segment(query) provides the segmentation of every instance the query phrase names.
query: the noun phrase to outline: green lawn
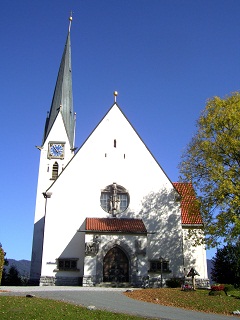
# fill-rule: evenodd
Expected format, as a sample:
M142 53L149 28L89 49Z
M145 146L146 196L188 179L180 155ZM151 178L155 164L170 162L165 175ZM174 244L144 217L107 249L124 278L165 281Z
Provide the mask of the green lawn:
M35 320L45 319L43 320L51 319L62 320L64 319L69 320L74 319L95 320L99 319L104 320L138 320L143 318L102 311L96 310L89 310L85 308L67 303L52 300L37 298L36 297L32 298L21 297L11 296L0 296L0 320L8 320L12 319L17 320Z

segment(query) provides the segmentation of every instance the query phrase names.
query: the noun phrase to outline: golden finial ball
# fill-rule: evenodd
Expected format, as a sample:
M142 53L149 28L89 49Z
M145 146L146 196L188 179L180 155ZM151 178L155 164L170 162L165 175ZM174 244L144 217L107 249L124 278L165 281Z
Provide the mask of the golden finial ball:
M71 22L73 20L72 16L70 16L69 19Z
M114 91L114 95L115 97L119 94L118 93L117 91Z

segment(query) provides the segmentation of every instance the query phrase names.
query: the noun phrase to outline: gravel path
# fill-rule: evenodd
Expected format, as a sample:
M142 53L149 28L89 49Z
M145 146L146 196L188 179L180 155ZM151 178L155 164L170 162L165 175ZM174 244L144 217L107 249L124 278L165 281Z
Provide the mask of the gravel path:
M1 286L0 290L5 290L9 292L1 292L0 295L15 295L24 296L27 294L35 295L37 297L59 300L73 303L77 305L87 306L94 306L98 309L141 316L151 318L166 320L236 320L234 319L240 320L240 317L236 316L227 316L198 312L171 307L161 306L161 305L138 301L127 297L123 293L126 289L119 288L79 287L5 287Z

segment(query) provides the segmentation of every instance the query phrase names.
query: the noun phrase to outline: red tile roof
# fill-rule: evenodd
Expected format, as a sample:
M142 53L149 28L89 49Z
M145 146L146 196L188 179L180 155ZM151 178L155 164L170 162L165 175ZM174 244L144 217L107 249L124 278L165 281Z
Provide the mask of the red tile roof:
M86 230L90 231L105 232L115 232L136 233L147 233L147 231L143 222L141 219L136 219L114 218L86 218Z
M174 186L180 195L181 197L181 208L182 224L186 225L203 224L203 221L200 212L195 193L193 187L191 183L184 183L176 182L178 183L173 183Z

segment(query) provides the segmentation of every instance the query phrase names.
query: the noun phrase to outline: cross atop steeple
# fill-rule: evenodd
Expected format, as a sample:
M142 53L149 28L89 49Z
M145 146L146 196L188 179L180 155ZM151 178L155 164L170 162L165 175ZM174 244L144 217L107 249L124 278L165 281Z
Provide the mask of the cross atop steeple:
M114 93L114 101L116 104L118 93L117 91L114 91L113 95Z
M69 20L69 33L71 29L71 26L73 18L72 17L73 13L71 10Z

